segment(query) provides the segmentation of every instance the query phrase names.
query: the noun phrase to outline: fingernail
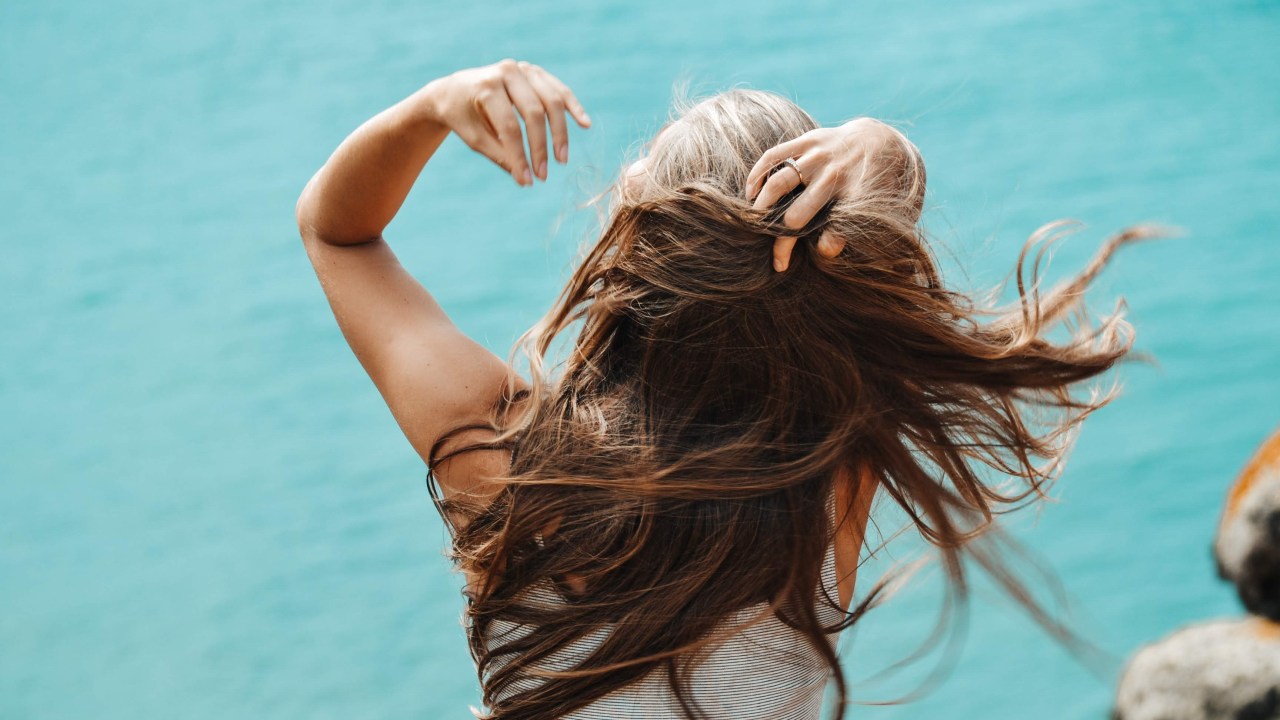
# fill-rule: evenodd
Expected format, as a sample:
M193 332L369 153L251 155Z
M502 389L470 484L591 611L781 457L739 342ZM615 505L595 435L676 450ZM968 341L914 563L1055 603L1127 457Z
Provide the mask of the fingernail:
M563 163L567 162L567 149L565 145L560 144L555 147L555 153L556 157L559 162Z
M545 181L547 177L547 164L545 160L540 162L538 169L538 174L541 179Z
M776 257L773 261L773 266L776 272L781 272L785 270L785 265L783 261Z
M531 171L526 167L521 172L521 180L522 184L527 185L531 185L532 183Z

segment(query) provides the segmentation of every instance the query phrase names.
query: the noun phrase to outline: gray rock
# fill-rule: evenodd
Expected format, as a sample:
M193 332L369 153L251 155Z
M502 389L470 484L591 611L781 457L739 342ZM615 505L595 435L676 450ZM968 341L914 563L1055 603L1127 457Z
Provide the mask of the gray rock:
M1121 678L1112 720L1280 720L1280 624L1261 618L1251 617L1240 620L1219 620L1188 626L1153 644L1143 647L1131 660Z

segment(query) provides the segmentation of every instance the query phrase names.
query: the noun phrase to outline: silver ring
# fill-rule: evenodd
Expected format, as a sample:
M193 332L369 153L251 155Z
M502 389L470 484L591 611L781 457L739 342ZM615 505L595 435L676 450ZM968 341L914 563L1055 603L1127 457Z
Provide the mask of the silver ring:
M800 184L805 184L805 180L803 174L798 166L795 158L787 158L782 162L795 171L799 179Z

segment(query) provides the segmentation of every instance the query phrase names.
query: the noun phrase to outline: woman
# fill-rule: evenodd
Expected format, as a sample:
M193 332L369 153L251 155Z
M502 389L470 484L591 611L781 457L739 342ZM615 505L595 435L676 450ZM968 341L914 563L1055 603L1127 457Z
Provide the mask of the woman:
M466 577L468 633L483 685L487 718L815 718L829 677L835 676L842 715L845 689L834 640L874 600L880 585L851 611L857 563L874 493L886 495L939 550L953 588L963 594L967 553L1039 614L990 546L992 515L1040 495L1058 471L1081 420L1111 399L1114 390L1082 399L1069 391L1126 357L1133 338L1119 312L1057 344L1042 336L1073 313L1085 321L1080 294L1117 246L1144 234L1133 230L1112 239L1083 273L1044 296L1018 279L1019 304L991 311L944 287L919 227L926 175L916 148L894 129L868 118L825 129L785 97L735 89L686 108L662 129L610 192L605 227L548 315L522 338L532 373L527 381L456 328L427 292L399 264L381 235L431 156L451 132L527 186L547 178L548 158L568 161L568 119L587 129L591 120L567 86L538 65L506 60L439 78L368 121L346 139L303 191L296 210L301 234L338 324L438 486L433 492L453 532L453 554ZM543 363L552 341L572 327L577 334L562 367L550 373ZM1018 489L983 481L984 469L1021 479Z

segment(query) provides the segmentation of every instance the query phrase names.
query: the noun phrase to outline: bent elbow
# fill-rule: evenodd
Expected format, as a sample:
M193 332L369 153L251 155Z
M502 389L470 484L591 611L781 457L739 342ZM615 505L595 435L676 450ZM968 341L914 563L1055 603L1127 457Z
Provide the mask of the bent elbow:
M300 236L304 242L314 238L317 236L311 198L314 179L314 175L303 188L295 204L295 218Z

